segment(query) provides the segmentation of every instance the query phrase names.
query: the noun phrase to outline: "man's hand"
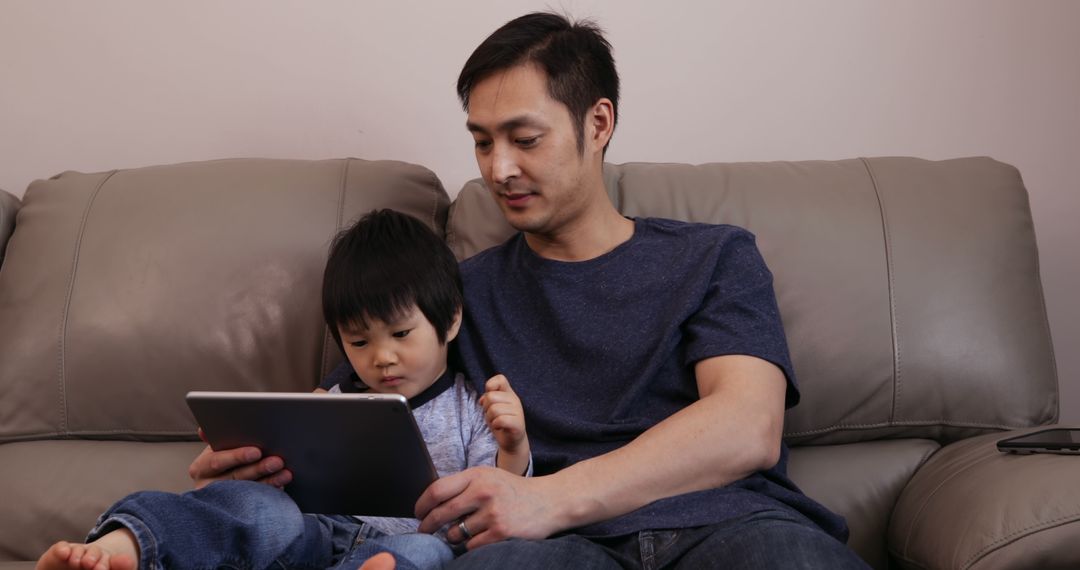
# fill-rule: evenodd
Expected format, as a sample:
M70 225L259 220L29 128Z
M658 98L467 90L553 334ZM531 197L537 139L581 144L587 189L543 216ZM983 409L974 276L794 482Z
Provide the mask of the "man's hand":
M199 489L217 480L250 480L265 483L280 488L292 481L292 473L284 468L284 461L279 457L274 456L263 458L260 449L253 447L246 447L214 452L208 445L193 461L189 467L189 475L194 482L194 488ZM205 441L201 428L198 435Z
M441 478L431 484L417 502L416 515L421 521L419 532L431 533L450 523L447 539L455 543L465 543L469 550L509 538L542 539L562 529L559 500L567 495L549 481L549 477L522 478L503 470L489 467L477 467ZM464 521L468 536L463 533L458 523Z
M512 389L507 378L500 374L489 379L485 385L485 393L480 397L479 402L483 409L486 421L499 447L497 466L515 474L524 474L529 464L530 450L525 428L524 413L520 399Z

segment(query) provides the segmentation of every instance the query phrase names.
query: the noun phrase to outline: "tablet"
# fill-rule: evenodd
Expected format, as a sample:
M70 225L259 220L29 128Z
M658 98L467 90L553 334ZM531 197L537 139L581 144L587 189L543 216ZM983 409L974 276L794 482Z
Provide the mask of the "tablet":
M294 479L285 489L304 513L413 517L415 504L420 495L437 476L425 444L405 398L395 394L274 393L196 391L187 393L186 400L212 449L221 450L247 446L259 447L266 456L281 456Z
M1080 454L1080 429L1049 429L1004 439L997 442L997 446L1000 451L1023 454L1040 453L1063 454Z

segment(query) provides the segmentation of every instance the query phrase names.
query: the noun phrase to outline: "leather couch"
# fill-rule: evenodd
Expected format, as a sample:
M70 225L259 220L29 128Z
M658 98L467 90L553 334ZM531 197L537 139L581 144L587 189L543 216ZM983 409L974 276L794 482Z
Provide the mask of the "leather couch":
M774 280L804 400L785 417L791 476L808 494L848 518L853 549L875 568L1080 568L1080 458L1061 456L1007 456L994 449L1006 432L1054 423L1058 413L1057 378L1039 276L1035 238L1024 185L1016 168L985 158L929 161L911 158L874 158L811 162L606 165L605 176L612 199L623 214L742 225L755 233ZM0 408L0 568L24 568L56 539L80 540L104 507L129 492L147 488L180 491L190 487L185 468L201 447L183 397L189 389L307 391L342 359L320 319L319 282L329 240L340 227L372 208L391 207L415 215L440 230L461 259L499 242L512 233L479 181L468 182L452 203L435 175L423 167L392 161L234 159L89 173L68 172L31 184L21 201L0 191L0 196Z

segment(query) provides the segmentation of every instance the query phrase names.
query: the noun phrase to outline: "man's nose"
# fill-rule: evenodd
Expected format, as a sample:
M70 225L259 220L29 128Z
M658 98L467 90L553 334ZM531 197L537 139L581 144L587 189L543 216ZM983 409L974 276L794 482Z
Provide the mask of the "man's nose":
M495 145L492 151L491 156L492 180L497 184L504 185L521 174L518 166L514 150L504 145Z

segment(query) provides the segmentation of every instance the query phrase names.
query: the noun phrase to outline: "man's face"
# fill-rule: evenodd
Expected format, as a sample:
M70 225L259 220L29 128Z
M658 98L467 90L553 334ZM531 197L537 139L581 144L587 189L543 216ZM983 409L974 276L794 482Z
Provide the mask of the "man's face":
M553 235L582 214L591 198L584 187L590 164L579 150L574 123L567 108L548 96L546 74L534 65L526 64L498 72L477 83L470 93L467 127L474 137L477 161L483 178L508 222L517 230L539 235Z

